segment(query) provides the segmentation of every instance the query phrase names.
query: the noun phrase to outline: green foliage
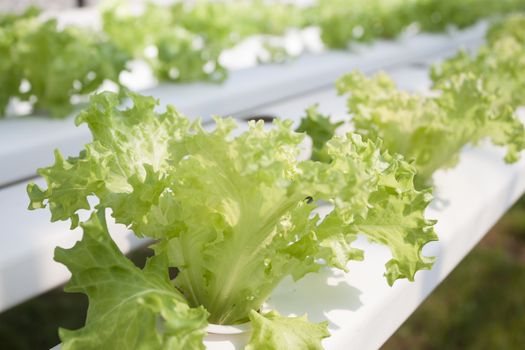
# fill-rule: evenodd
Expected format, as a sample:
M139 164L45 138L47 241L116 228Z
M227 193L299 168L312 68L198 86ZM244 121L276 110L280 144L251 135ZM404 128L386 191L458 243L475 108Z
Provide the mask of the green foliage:
M0 28L7 28L11 27L21 20L26 19L31 19L35 18L40 15L41 11L38 7L33 6L29 6L25 11L19 14L9 13L0 13Z
M438 65L434 66L431 73L434 91L430 94L413 94L398 90L392 80L383 72L370 79L355 71L340 78L336 85L340 94L348 95L348 107L356 132L371 140L383 140L383 146L391 152L402 154L406 159L413 160L417 170L416 185L420 187L430 184L432 175L436 170L450 168L457 164L460 152L466 144L476 144L487 138L494 144L508 148L505 160L510 163L518 160L521 152L525 147L525 128L515 113L516 108L523 105L525 86L525 47L523 43L523 16L512 16L508 20L494 25L487 35L489 44L480 48L476 55L471 55L464 51ZM312 159L329 161L323 149L325 142L339 125L331 122L329 117L320 115L315 109L309 109L298 130L307 133L313 140Z
M105 219L105 211L101 208L82 226L84 233L82 240L70 249L55 248L55 260L67 266L73 276L66 287L67 292L82 292L89 296L89 307L85 326L78 330L72 331L60 329L61 349L204 349L202 342L205 332L207 313L203 308L190 308L182 295L171 284L168 276L167 259L163 256L158 256L148 259L146 266L141 270L122 254L109 235Z
M464 51L460 52L455 56L433 67L431 75L435 89L440 89L442 85L455 76L466 73L472 74L483 80L486 89L497 98L497 103L502 106L507 105L514 109L522 105L525 101L525 42L517 22L524 21L519 17L511 17L508 22L496 25L488 34L488 44L481 47L476 54L472 55Z
M418 270L430 268L434 259L421 255L422 246L436 238L432 221L424 219L424 211L432 197L428 190L416 191L413 184L415 169L400 157L380 150L379 145L354 134L333 137L325 147L331 163L297 160L303 135L293 132L291 121L276 121L268 131L262 122L250 123L249 130L235 137L230 136L236 127L232 119L217 119L214 131L205 131L198 122L191 123L171 106L162 114L155 112L156 100L132 94L133 107L120 111L117 95L105 93L93 97L90 107L79 115L77 122L88 124L94 138L76 158L63 159L58 152L54 166L38 170L48 183L45 190L31 184L28 188L32 209L49 206L53 221L71 219L72 227L79 224L79 210L86 209L101 212L108 207L117 222L127 225L138 235L156 239L155 258L180 271L173 282L192 308L204 307L210 314L209 321L220 325L247 321L252 310L258 310L278 283L289 274L297 279L324 266L345 270L349 260L363 260L363 252L351 244L362 233L371 240L389 247L393 257L386 265L385 275L389 284L400 278L412 279ZM271 324L260 322L261 327L293 322L290 344L316 344L325 332L312 332L310 339L304 339L305 320L301 318L285 320L266 315ZM59 259L70 266L67 260L78 259L75 251L61 251ZM329 202L333 207L326 216L320 217L315 210ZM101 261L109 252L95 246L82 245L99 252ZM97 197L99 203L93 209L86 199L91 196ZM133 270L132 276L146 274L147 270ZM127 275L113 278L116 284Z
M491 44L503 38L508 37L512 37L521 44L525 44L525 14L520 13L511 15L504 19L497 22L492 25L487 34L487 41Z
M201 80L220 82L228 75L219 58L222 52L232 47L247 37L255 35L283 35L288 28L301 28L307 26L320 26L321 38L325 45L331 48L345 48L353 42L370 42L379 38L394 38L412 24L417 24L423 31L443 31L449 26L466 27L485 17L525 9L524 0L491 1L487 0L373 0L369 1L353 0L320 0L315 4L305 7L279 3L268 4L261 0L237 1L218 1L203 0L190 3L178 3L167 6L148 3L143 13L138 14L132 13L118 1L103 13L104 31L122 48L135 57L147 60L153 68L159 79L183 82ZM273 59L279 59L286 55L281 47ZM270 47L270 55L277 47Z
M296 131L299 132L305 132L313 141L311 159L316 161L320 161L328 163L330 159L324 148L325 145L335 134L336 129L340 126L344 124L344 121L334 122L336 123L331 122L329 116L325 116L318 112L318 106L316 105L306 109L306 116L301 119L301 123Z
M232 47L246 37L260 34L275 35L282 35L287 28L304 25L299 7L283 4L267 4L260 0L236 2L204 0L193 3L178 3L168 6L156 5L149 2L142 14L138 15L126 12L126 7L119 3L103 12L103 23L105 32L121 47L134 56L148 61L159 79L181 82L204 80L219 82L226 78L227 72L219 60L221 52ZM279 51L276 57L280 57L283 53Z
M500 14L504 14L525 9L525 0L504 0L500 1L484 0L374 0L370 1L350 0L319 0L318 5L311 10L315 14L313 22L319 24L323 41L328 47L343 49L353 42L369 42L381 38L394 38L411 25L416 24L421 31L440 32L445 30L449 27L464 28L474 24L480 19Z
M492 91L487 91L484 81L473 74L464 73L453 76L440 85L440 94L436 96L427 96L399 91L392 80L386 74L379 74L370 79L359 72L355 71L340 78L337 83L339 93L348 95L348 107L353 116L352 121L357 132L372 140L381 139L384 143L384 147L390 151L401 154L407 159L413 160L417 170L417 184L421 186L429 183L435 170L453 167L458 163L460 151L467 144L476 144L488 137L494 144L507 147L506 162L515 162L519 157L519 152L525 148L525 129L510 107L499 103L501 97Z
M85 294L75 293L65 293L62 285L4 311L0 315L0 337L4 348L16 350L51 349L60 343L58 328L75 329L81 328L85 322L85 318L88 307L88 299ZM128 257L137 266L141 268L145 267L146 259L152 255L153 251L146 247L141 247L129 253ZM38 332L33 331L38 328Z
M221 54L249 36L261 35L270 59L260 57L261 61L283 61L288 55L285 48L267 39L271 36L282 36L287 29L316 25L320 27L322 40L330 48L344 48L353 42L369 42L378 38L393 38L412 24L418 24L422 30L440 31L451 25L462 28L484 17L525 9L524 0L491 1L487 0L390 0L386 1L334 0L321 0L316 4L306 7L280 3L269 4L262 0L236 1L214 1L178 2L168 6L148 3L140 15L133 12L117 0L102 13L104 34L74 27L58 28L54 19L43 23L37 19L38 10L32 8L22 15L1 15L0 20L0 55L4 58L0 62L0 114L4 113L9 101L14 98L30 102L34 109L48 111L53 117L63 117L72 111L71 97L87 95L97 90L106 79L118 83L119 74L132 57L148 61L158 79L179 82L202 81L222 82L228 74L220 59ZM505 51L515 51L515 44L508 42L500 44ZM521 67L509 67L513 72ZM510 62L497 62L509 66Z
M297 349L322 350L321 340L330 335L327 329L328 322L324 322L320 324L310 324L306 317L283 317L274 311L264 314L260 314L252 310L250 313L250 319L254 327L254 332L252 333L250 341L244 350L261 350L284 349Z
M42 22L37 19L35 10L30 10L19 16L10 15L0 19L0 53L2 57L0 64L0 115L4 114L6 106L12 98L30 102L34 109L48 111L52 117L63 117L73 110L71 97L77 95L85 95L97 90L106 79L118 83L118 75L125 67L128 57L109 42L101 38L94 32L74 27L58 28L56 20Z
M488 91L496 95L500 105L508 105L514 109L524 104L525 98L524 91L525 85L525 32L523 28L525 21L524 15L519 14L508 17L504 20L495 23L489 30L487 34L487 44L481 47L476 54L472 55L462 51L455 56L433 67L431 75L435 88L439 89L441 85L454 76L467 72L475 75L482 79Z
M465 28L474 24L478 21L483 18L507 14L516 11L520 11L525 9L525 1L521 0L501 0L497 1L487 0L419 0L416 5L413 20L417 22L423 31L438 32L445 30L448 26L453 26L460 29Z
M323 41L328 47L344 49L352 42L370 42L379 38L391 38L395 37L411 23L412 19L411 12L416 0L373 0L369 1L353 0L320 0L317 8L319 25L321 29L321 37Z

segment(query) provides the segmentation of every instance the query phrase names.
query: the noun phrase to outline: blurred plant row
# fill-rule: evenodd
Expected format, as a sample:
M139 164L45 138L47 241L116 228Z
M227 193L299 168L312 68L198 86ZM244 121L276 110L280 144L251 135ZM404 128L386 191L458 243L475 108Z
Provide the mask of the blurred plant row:
M48 112L52 117L63 117L73 110L72 97L78 98L95 91L106 81L111 81L121 88L119 74L128 68L130 60L139 59L148 63L159 80L186 82L203 80L217 82L223 81L228 73L220 59L222 53L250 36L261 35L271 60L282 60L288 56L285 48L268 38L284 35L289 28L320 27L322 41L328 48L347 48L353 42L369 42L379 38L394 38L411 26L423 31L443 31L449 26L464 28L487 16L494 16L525 9L525 0L503 0L499 1L481 0L370 0L321 0L309 6L297 6L277 2L269 3L261 0L217 1L202 0L189 3L178 2L172 5L148 4L139 14L121 2L114 2L106 6L102 13L102 31L74 26L60 27L55 19L42 20L37 9L32 8L20 15L0 15L0 115L4 114L11 98L29 102L35 110Z

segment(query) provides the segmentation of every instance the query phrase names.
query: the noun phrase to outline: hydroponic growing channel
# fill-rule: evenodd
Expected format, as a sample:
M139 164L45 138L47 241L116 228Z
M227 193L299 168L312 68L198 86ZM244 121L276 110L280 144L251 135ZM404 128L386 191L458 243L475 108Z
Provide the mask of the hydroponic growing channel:
M152 100L133 94L123 107L116 94L97 95L76 121L87 123L95 139L76 157L67 159L55 154L56 165L39 170L44 179L29 180L36 166L52 164L50 148L64 148L66 154L76 155L89 140L88 128L73 128L71 120L52 121L36 118L4 120L7 142L1 164L9 164L0 194L9 231L22 233L16 237L10 236L4 245L2 303L5 308L66 280L68 271L50 260L53 245L71 247L82 231L69 232L83 222L84 238L72 248L56 250L55 258L74 272L68 290L86 292L93 300L85 329L61 332L64 348L134 347L236 349L283 348L376 349L384 342L525 190L525 163L518 160L525 138L516 110L520 105L519 78L501 83L496 76L519 69L519 64L499 70L486 63L519 61L521 38L510 24L504 36L492 29L487 47L481 47L472 62L467 54L448 60L429 77L430 65L466 45L476 53L485 33L486 24L448 35L410 35L393 42L379 42L356 53L329 52L318 56L304 56L285 65L263 66L231 73L225 85L162 85L141 92L159 98L162 105L174 102L191 116L188 120L173 109L159 113ZM465 127L461 138L429 128L454 148L414 189L413 177L426 161L418 152L408 162L396 154L395 130L380 118L367 125L376 108L384 115L421 114L442 121L464 111L482 131ZM124 251L145 242L129 232L155 240L155 255L144 271L133 267L114 244L107 230ZM383 67L396 83L415 95L397 91L383 78L368 78L354 72L338 80L339 93L350 94L348 102L334 90L334 79L357 67L369 74ZM251 321L251 330L240 334L213 334L206 321L228 325ZM230 137L231 122L218 120L215 132L208 114L232 114L241 120L240 130ZM292 121L246 126L244 116L278 116ZM52 221L71 221L49 225L48 211L24 212L26 183L33 210L49 206ZM19 136L34 134L35 128L51 130L18 149ZM294 131L298 128L312 137L320 159L308 160L312 146ZM175 282L168 280L168 266L180 270ZM195 113L205 116L203 128L193 122ZM306 112L314 126L305 126L304 109L319 102ZM332 128L326 114L341 122ZM488 143L487 136L496 144L506 146L509 152ZM129 337L113 337L124 327ZM507 49L491 57L492 47ZM455 165L450 159L460 159L454 169L434 171ZM434 185L434 200L430 204L430 185ZM337 136L325 145L338 125ZM385 142L371 137L376 131ZM472 95L484 103L472 104ZM345 133L355 128L361 135Z

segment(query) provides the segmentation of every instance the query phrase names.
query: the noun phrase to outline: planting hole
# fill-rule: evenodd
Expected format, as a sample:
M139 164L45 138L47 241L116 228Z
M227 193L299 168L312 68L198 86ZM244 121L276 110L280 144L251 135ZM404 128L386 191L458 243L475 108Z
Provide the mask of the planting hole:
M254 121L256 122L260 120L264 121L266 123L272 123L277 117L273 115L267 114L261 114L259 115L255 115L241 118L242 120L247 121Z

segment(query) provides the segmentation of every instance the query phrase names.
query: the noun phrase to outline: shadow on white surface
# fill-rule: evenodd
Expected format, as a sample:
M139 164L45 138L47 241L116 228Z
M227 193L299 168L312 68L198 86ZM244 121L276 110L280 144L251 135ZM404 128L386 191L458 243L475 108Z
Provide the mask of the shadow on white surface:
M311 322L322 322L328 320L328 312L337 310L344 306L344 310L357 311L362 305L360 298L362 292L358 289L350 285L345 278L345 273L334 269L323 268L317 273L312 273L307 275L299 281L295 282L288 276L272 294L272 296L267 303L270 309L274 309L283 315L296 316L302 316L305 312L305 305L308 305L308 317ZM337 325L331 322L329 326L332 329L339 329ZM346 299L345 306L340 302Z

